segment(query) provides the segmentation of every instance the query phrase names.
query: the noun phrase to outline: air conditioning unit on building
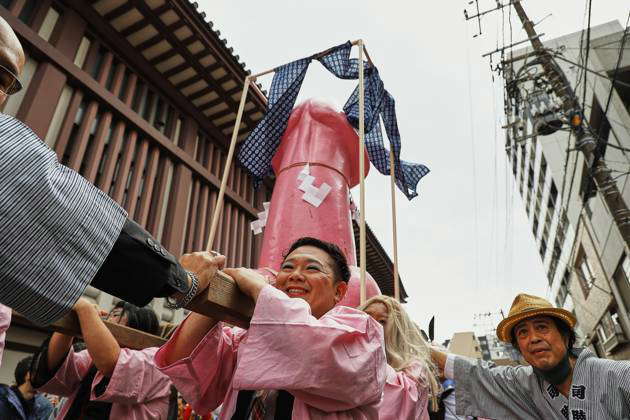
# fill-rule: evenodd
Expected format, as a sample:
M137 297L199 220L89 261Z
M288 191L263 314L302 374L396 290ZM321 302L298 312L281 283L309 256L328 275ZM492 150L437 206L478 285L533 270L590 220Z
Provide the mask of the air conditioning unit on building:
M603 347L607 354L609 354L616 348L620 345L628 342L624 335L619 326L615 326L615 333L605 341L603 343Z

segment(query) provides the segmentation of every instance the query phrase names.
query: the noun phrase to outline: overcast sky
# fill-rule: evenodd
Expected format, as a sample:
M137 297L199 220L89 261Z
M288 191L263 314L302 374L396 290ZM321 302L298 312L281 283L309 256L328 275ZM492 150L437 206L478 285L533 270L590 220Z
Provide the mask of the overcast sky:
M339 0L250 2L221 0L200 0L200 6L252 72L259 72L311 54L346 41L362 38L388 90L395 97L404 159L425 164L433 171L420 181L419 196L410 201L397 191L400 273L410 298L406 307L414 320L425 328L432 315L436 315L436 336L442 341L458 331L483 330L496 323L497 316L477 319L474 314L507 312L515 295L522 292L546 296L549 291L547 280L521 199L507 167L504 149L502 83L498 77L493 83L488 59L480 56L510 41L508 13L495 12L482 18L482 35L472 38L479 28L476 21L465 22L462 9L474 7L464 0L418 1ZM550 13L536 28L547 40L581 30L585 25L585 0L527 0L523 4L532 21L537 22ZM389 180L372 168L366 183L366 219L386 250L392 255L391 214L389 198ZM314 61L309 70L297 102L310 97L321 97L342 106L357 82L337 80ZM628 0L594 0L591 25L617 20L624 24L629 9ZM527 38L513 12L513 42ZM493 0L478 0L481 11L495 7ZM268 88L272 78L268 76L259 80Z

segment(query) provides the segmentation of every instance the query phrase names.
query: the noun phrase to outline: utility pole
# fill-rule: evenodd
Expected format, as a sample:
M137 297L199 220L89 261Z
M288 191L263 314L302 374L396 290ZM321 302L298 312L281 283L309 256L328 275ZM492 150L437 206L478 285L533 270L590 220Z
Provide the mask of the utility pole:
M611 171L602 159L595 160L595 150L597 146L597 141L585 127L583 110L578 99L565 74L555 61L551 53L544 46L532 23L521 4L521 0L511 0L511 4L514 8L527 34L534 51L535 59L542 68L554 93L561 101L562 111L569 123L570 128L576 139L576 147L584 156L587 166L596 186L602 197L608 210L612 216L628 250L630 250L630 212L617 186L616 182L611 175ZM466 16L468 20L479 16ZM497 2L497 10L501 4Z
M595 151L597 143L593 136L585 129L583 110L580 105L579 101L567 78L550 53L544 46L537 35L532 22L525 13L520 0L512 0L512 4L530 40L532 46L554 92L561 101L563 110L569 122L570 127L576 139L576 148L582 152L595 184L611 214L628 249L630 249L630 212L617 186L616 182L611 175L611 171L601 159L595 161Z

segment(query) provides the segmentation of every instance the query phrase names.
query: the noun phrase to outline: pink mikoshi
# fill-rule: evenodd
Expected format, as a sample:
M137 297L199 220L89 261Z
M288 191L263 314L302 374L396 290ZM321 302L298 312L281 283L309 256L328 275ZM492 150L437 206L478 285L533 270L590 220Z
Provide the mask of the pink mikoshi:
M345 114L320 101L308 100L293 110L279 147L272 160L272 165L276 178L271 203L266 207L264 237L259 263L260 271L270 280L272 270L278 270L283 259L283 255L293 242L300 237L309 236L334 243L343 251L351 268L351 278L346 295L339 305L357 307L360 303L360 284L354 240L349 195L350 189L359 184L359 138L352 126L347 122ZM366 291L367 298L381 293L376 281L366 272ZM365 151L365 176L369 171L369 159Z

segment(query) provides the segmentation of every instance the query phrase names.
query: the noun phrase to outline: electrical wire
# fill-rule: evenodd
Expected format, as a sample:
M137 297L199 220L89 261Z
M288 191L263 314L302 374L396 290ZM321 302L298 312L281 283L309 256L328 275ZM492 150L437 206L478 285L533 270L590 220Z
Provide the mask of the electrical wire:
M469 117L471 144L472 181L473 185L473 204L474 226L475 248L475 290L479 290L479 260L478 215L477 192L477 173L475 153L476 149L474 129L474 123L473 106L471 66L469 49L467 49L466 57L468 82ZM466 40L470 39L466 30Z

